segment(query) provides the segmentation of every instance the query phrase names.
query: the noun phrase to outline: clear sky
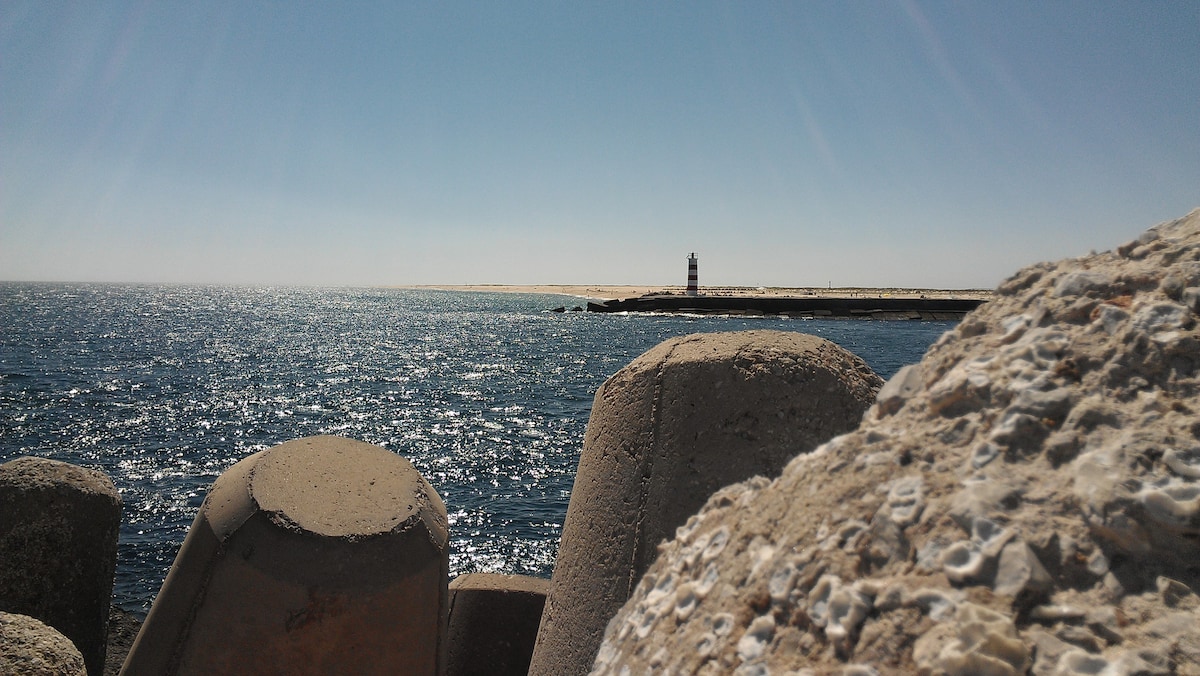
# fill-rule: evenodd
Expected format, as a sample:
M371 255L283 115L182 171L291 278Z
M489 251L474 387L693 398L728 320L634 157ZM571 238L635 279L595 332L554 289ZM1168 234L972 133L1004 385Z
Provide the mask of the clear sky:
M56 2L4 0L0 4L0 280L195 282L346 285L511 283L684 284L687 253L698 252L701 285L992 287L1024 264L1111 248L1200 204L1200 2L839 1L749 2L285 2L245 1Z

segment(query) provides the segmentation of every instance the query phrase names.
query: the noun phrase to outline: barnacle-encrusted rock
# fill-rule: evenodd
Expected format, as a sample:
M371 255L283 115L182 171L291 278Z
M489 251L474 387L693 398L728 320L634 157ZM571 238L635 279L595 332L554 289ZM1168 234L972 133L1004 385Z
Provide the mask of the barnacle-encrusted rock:
M995 297L941 338L918 365L902 371L884 389L859 428L796 458L774 482L760 479L724 488L661 549L659 557L607 630L593 673L660 671L675 673L1200 674L1200 357L1200 215L1200 211L1159 226L1115 251L1023 269L1000 286ZM687 594L658 598L663 579ZM715 556L703 555L716 539L721 543Z

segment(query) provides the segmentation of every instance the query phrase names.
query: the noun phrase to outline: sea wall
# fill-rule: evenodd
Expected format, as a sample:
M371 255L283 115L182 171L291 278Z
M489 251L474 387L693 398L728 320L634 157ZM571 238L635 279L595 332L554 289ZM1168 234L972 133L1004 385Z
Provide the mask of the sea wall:
M780 467L717 489L678 525L634 548L646 556L629 558L625 601L608 621L595 656L559 662L557 673L680 673L1200 674L1200 217L1200 209L1107 253L1026 268L1001 284L996 295L865 401L861 422L805 450L797 440L782 444L798 451ZM351 440L319 436L290 442L238 462L214 484L125 666L125 673L308 672L350 670L359 673L469 673L490 659L517 674L537 642L531 618L554 597L553 584L507 579L446 580L446 516L435 491L396 454ZM571 539L605 543L637 532L649 511L666 513L670 495L696 494L693 447L759 446L808 422L776 412L744 391L725 400L756 418L693 412L733 391L728 379L676 379L666 367L671 350L641 376L637 366L601 389L596 398L627 412L630 434L614 434L622 415L607 413L584 443L630 475L587 480L622 482L637 508L605 529L579 529ZM716 359L764 394L768 377L832 363L842 386L864 376L852 360L805 358L752 341ZM820 379L794 386L809 399L796 412L844 408ZM646 465L645 450L679 461ZM572 565L610 564L602 552ZM91 555L64 552L63 557L82 566ZM502 626L486 621L499 615L523 618ZM599 493L579 490L579 498L599 505ZM0 640L0 665L15 644ZM662 499L648 489L660 482L667 488ZM91 518L78 509L67 520Z
M738 295L699 295L695 296L654 294L631 298L588 303L587 310L593 312L671 312L713 314L752 314L869 319L903 319L956 320L983 304L983 300L971 298L927 298L893 297L754 296Z

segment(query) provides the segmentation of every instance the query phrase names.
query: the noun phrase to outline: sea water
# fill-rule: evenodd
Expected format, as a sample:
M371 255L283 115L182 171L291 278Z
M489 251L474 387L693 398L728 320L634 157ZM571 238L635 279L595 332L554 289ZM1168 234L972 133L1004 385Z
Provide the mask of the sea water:
M229 466L250 454L302 436L332 433L380 445L407 458L431 483L446 502L451 528L450 573L497 572L550 576L593 396L600 383L640 354L669 337L691 333L770 328L825 337L856 353L884 378L919 357L953 323L552 312L553 307L583 305L584 300L561 296L363 288L288 288L0 283L0 463L27 454L99 469L110 475L125 502L113 602L140 615L146 613L211 483Z

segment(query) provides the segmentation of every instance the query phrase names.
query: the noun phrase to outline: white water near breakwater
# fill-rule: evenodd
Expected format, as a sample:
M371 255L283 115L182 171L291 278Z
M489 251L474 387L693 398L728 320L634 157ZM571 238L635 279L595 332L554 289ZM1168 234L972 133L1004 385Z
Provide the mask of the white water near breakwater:
M411 290L0 283L0 462L30 454L102 469L112 478L125 501L114 602L138 614L147 611L209 485L221 472L246 455L304 435L335 434L375 443L405 456L434 486L446 502L452 529L451 574L481 571L549 576L594 392L603 380L661 340L689 333L768 328L822 335L859 355L884 378L919 357L953 322L874 321L634 314L553 313L550 308L585 304L581 299L551 295L450 292Z

